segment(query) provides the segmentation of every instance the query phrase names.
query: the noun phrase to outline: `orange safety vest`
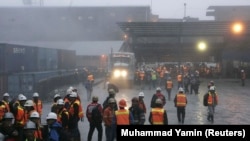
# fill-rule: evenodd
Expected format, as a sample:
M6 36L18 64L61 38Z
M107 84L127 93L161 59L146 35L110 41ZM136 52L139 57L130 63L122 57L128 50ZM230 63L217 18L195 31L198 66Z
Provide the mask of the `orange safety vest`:
M168 80L166 83L166 88L168 89L172 89L173 87L173 82Z
M144 72L140 72L140 80L144 80L145 73Z
M6 112L10 112L9 103L3 100L1 101L4 103Z
M34 135L36 139L38 139L42 140L43 139L41 127L40 129L39 127L35 130Z
M74 115L74 109L73 105L76 104L78 105L79 111L78 116L79 118L83 118L84 116L84 114L83 109L79 100L77 98L74 102L74 103L71 104L69 109L69 113L70 115Z
M211 93L209 91L208 100L208 105L212 105L213 104L217 105L218 103L218 97L217 93L215 93L215 97L214 98L216 99L213 99L213 97Z
M6 106L2 105L0 107L0 122L3 118L5 113L5 107Z
M17 108L17 114L15 116L15 122L19 125L23 127L24 127L25 124L27 120L27 117L25 113L25 109L23 107L22 108L20 104Z
M90 76L89 74L87 79L91 81L95 80L94 79L94 77L91 73Z
M69 119L69 114L67 110L65 109L67 108L63 108L57 115L57 121L60 123L62 123L62 118L61 120L62 116L62 113L65 113Z
M117 125L129 125L130 124L129 117L129 110L125 109L121 109L116 111L115 110L116 121Z
M180 82L182 81L182 75L177 75L177 81Z
M25 110L25 124L27 122L30 117L31 113L35 111L38 112L36 110L32 110L28 112L29 111Z
M39 99L37 103L34 102L36 101L33 101L34 105L34 108L39 114L41 118L42 113L42 109L43 107L41 99L40 101Z
M152 121L153 125L163 125L164 123L164 110L165 109L161 108L156 107L158 108L153 108L151 109L152 117Z
M185 94L177 94L177 99L176 103L177 101L176 106L179 107L185 107L187 103L186 96Z

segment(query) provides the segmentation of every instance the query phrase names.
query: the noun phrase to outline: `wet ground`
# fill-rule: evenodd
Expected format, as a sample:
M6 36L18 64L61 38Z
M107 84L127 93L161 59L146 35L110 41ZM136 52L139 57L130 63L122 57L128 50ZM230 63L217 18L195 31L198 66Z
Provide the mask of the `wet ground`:
M214 79L216 90L219 96L219 105L215 108L214 125L250 125L250 85L250 81L246 80L246 84L243 88L240 84L240 80L236 79ZM207 114L207 107L203 107L203 96L207 91L207 84L211 79L201 79L201 83L199 91L199 94L187 94L188 103L186 109L186 116L184 125L202 125L213 124L208 122L206 118ZM117 102L122 98L127 99L128 107L131 105L131 101L132 97L137 96L140 91L139 87L135 87L132 89L120 89L120 92L116 96ZM173 125L178 124L176 108L175 109L173 99L169 100L164 107L168 113L169 124ZM94 88L93 95L99 96L99 103L103 103L107 96L107 90L103 88L103 83L98 83ZM81 83L75 86L78 90L82 101L82 105L84 110L91 101L87 101L86 90ZM81 132L82 140L87 140L87 135L89 127L89 123L85 117L84 122L79 122L79 127ZM146 86L144 90L145 96L145 102L147 107L147 111L151 110L150 109L150 101L155 89L149 90ZM51 102L44 102L44 109L42 118L42 122L45 122L45 118L47 114L50 110ZM177 84L178 83L174 82L174 87L172 93L172 98L174 97L177 91ZM97 140L97 129L93 136L93 140ZM146 114L146 123L144 124L149 124L148 119L149 111ZM63 92L67 87L64 87L59 89ZM166 92L163 88L163 93L167 96ZM102 138L105 139L105 136Z

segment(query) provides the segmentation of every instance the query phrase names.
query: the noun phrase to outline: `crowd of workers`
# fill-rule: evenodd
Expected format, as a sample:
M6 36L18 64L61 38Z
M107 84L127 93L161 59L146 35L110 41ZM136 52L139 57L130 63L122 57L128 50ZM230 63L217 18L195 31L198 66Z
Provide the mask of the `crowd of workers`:
M143 92L144 86L140 80L141 92L135 97L131 98L132 105L127 108L127 101L124 99L116 100L116 95L119 91L115 84L107 83L107 89L108 97L100 104L98 96L92 95L93 85L94 80L93 76L89 76L85 85L88 95L88 100L93 100L86 106L86 112L84 112L78 91L73 87L69 87L66 92L65 97L59 94L55 94L51 108L50 113L48 113L46 118L47 124L43 125L41 123L41 117L43 113L43 102L39 99L39 95L36 91L33 95L33 99L28 99L24 94L19 94L17 98L11 101L9 101L10 94L5 93L0 104L0 141L81 141L81 135L78 126L78 121L84 121L84 117L86 117L89 123L89 130L87 140L91 141L95 128L98 132L98 141L101 141L104 133L107 141L112 141L116 139L116 125L144 125L146 121L146 113L149 112L148 122L152 125L168 125L168 118L167 111L164 107L166 103L166 100L173 100L175 106L177 110L177 119L180 124L184 124L185 118L185 108L188 102L186 94L199 93L199 72L197 71L191 74L189 73L178 73L176 77L178 90L173 99L171 97L171 91L173 87L172 76L166 68L162 68L161 72L154 76L156 72L152 70L151 75L151 80L156 77L156 83L151 83L150 88L155 88L156 92L152 96L150 105L151 109L147 110ZM218 103L218 96L214 82L210 81L208 85L208 90L206 96L204 94L204 106L207 106L208 110L207 120L213 123L214 121L214 114L215 108ZM164 96L161 86L165 87L167 94L167 98ZM197 86L192 86L193 80ZM160 76L162 71L164 75ZM103 124L105 129L103 131Z

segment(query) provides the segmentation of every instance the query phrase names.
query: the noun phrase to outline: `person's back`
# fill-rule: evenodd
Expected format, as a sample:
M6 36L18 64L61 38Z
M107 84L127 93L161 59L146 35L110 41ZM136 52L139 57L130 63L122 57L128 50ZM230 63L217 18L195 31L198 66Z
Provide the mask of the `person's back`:
M163 104L163 107L166 103L166 98L165 97L161 92L161 88L159 87L157 87L156 92L152 97L151 100L151 108L154 108L155 107L155 103L156 99L160 98L162 100Z
M93 133L95 129L96 128L98 132L98 141L101 141L102 139L103 130L102 125L103 114L103 110L101 104L98 103L98 98L97 96L93 96L92 98L92 102L88 105L86 110L87 118L89 122L89 128L88 137L88 141L91 141L92 139Z
M102 105L103 106L103 110L105 110L106 106L107 108L109 104L108 103L108 102L110 98L114 98L115 100L115 90L113 89L109 89L108 94L109 94L105 100L104 101ZM118 106L116 100L115 101L114 110L118 110Z
M130 113L130 111L125 108L127 105L125 100L123 99L122 98L119 102L119 109L115 111L115 118L114 118L116 125L129 125L134 124L134 121L132 113Z
M152 108L149 115L149 119L148 119L151 125L167 125L168 123L168 119L166 110L164 109L162 104L163 104L162 100L158 98L158 99L155 100L155 107Z
M139 99L137 97L133 97L131 101L132 101L132 105L129 109L129 110L132 114L134 119L134 124L141 125L143 125L145 121L145 114L143 110L143 108L142 110L139 106Z

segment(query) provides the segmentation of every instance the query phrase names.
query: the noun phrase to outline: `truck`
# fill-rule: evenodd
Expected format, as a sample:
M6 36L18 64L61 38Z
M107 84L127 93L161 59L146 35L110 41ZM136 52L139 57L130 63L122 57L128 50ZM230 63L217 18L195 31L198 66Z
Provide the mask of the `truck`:
M109 75L109 82L114 84L120 87L127 87L132 88L134 83L136 65L136 61L134 53L130 52L112 52L109 56L109 65L108 69Z

